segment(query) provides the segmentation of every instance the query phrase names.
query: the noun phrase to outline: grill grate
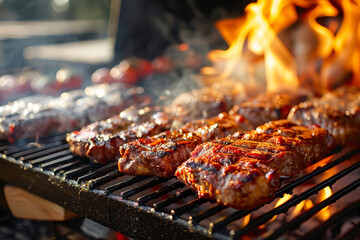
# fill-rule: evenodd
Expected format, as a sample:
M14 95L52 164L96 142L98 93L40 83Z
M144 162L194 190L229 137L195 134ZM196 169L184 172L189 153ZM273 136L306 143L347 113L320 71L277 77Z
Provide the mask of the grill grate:
M333 195L316 204L274 230L260 230L276 217L289 211L303 201L317 195L320 191L341 181L352 173L359 174L360 164L360 147L339 150L313 166L307 173L295 179L284 180L281 188L276 193L277 198L295 192L289 200L280 206L274 208L274 202L252 210L235 210L202 198L198 198L195 193L175 178L160 178L149 176L127 176L117 171L117 163L113 162L103 165L91 163L87 160L72 155L68 148L68 144L64 140L64 135L60 135L41 139L38 143L13 145L7 144L0 145L0 178L8 182L15 184L74 211L132 237L150 236L158 238L193 238L204 239L213 238L218 239L239 238L243 235L269 239L274 239L287 234L315 216L318 212L352 192L356 191L360 184L358 177L337 188ZM335 224L337 219L347 217L341 212L360 212L359 204L347 204L345 208L325 222L320 223L318 229L310 229L302 234L309 239L325 233L328 228ZM251 221L246 225L242 226L244 219L251 214ZM306 189L296 194L297 188L310 185ZM330 171L336 171L333 175L326 175ZM355 200L360 201L358 195Z

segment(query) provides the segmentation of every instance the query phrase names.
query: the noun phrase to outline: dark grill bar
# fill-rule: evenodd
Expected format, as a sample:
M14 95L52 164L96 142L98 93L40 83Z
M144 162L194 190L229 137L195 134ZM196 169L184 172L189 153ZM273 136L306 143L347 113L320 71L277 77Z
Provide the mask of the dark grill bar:
M197 197L195 193L175 178L160 178L149 176L127 176L117 171L117 163L113 162L103 165L91 163L87 160L71 155L63 135L42 139L37 144L8 145L4 144L0 149L0 179L26 189L31 192L47 199L120 232L135 238L141 238L146 237L160 239L207 239L237 239L243 236L250 236L257 238L275 239L288 233L302 225L321 210L351 193L360 186L360 180L356 180L343 185L328 198L317 203L311 208L301 213L273 231L266 231L258 235L253 236L261 226L266 226L275 216L279 216L284 213L289 213L290 209L303 201L316 195L326 187L332 186L350 174L358 173L360 166L360 148L339 149L330 156L317 163L314 169L296 179L285 179L281 188L277 191L276 195L279 199L285 194L293 194L290 199L283 204L275 208L271 207L277 200L253 210L238 210L226 207L208 200ZM360 211L357 204L349 204L339 213L322 223L318 227L302 234L309 239L320 236L339 219L347 218L342 212ZM297 188L305 185L312 184L307 190L296 192ZM246 225L242 226L241 222L251 215L250 222ZM331 176L322 176L336 169L336 173ZM355 214L348 214L349 218Z
M314 207L309 210L303 214L299 216L291 222L286 225L286 226L282 227L275 232L270 237L266 238L267 240L272 239L276 239L284 233L290 229L293 229L299 226L303 222L305 221L325 207L329 205L348 193L354 190L358 187L360 186L360 178L349 185L337 192L333 194L333 195Z
M342 177L350 172L355 170L360 167L360 161L354 165L341 172L327 180L319 184L307 191L299 195L294 197L284 204L272 210L265 214L261 217L253 221L243 229L237 232L235 236L239 236L244 234L252 229L265 223L271 219L276 215L282 213L286 213L290 207L294 206L304 200L315 194L327 186L331 186L333 184ZM317 207L311 209L315 209L315 213L331 203L337 199L338 195L342 196L351 191L355 189L359 186L360 180L353 183L349 186L338 192L322 202L319 208L320 203ZM314 212L310 210L306 214L309 218ZM298 224L308 219L301 218L302 221L299 220L295 221ZM285 228L291 229L288 224ZM330 198L335 200L329 201Z

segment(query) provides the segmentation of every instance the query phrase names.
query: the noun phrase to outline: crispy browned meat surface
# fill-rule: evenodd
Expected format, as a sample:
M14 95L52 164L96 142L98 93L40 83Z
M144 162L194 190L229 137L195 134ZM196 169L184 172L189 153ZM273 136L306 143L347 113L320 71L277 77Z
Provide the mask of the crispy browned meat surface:
M335 138L338 145L344 146L358 143L360 140L360 89L355 87L342 87L319 98L312 99L293 107L288 117L291 120L299 124L305 125L316 124L329 131Z
M205 119L191 121L184 125L181 129L186 132L192 132L200 136L203 142L211 141L212 140L222 138L228 135L232 134L236 131L240 130L245 131L254 129L255 127L250 124L242 115L236 114L231 115L227 113L221 113L216 117Z
M120 149L120 154L121 156L118 163L119 170L124 173L134 175L156 175L162 177L166 177L173 176L176 169L183 161L189 157L190 153L197 145L201 143L201 138L193 133L185 133L181 131L168 131L161 134L148 138L142 138L124 145Z
M258 126L267 122L274 120L283 119L287 118L289 112L293 106L307 99L307 95L295 92L281 92L279 93L263 93L256 96L240 104L235 106L231 109L230 113L237 113L243 116L251 123L255 126Z
M198 193L199 196L214 200L224 205L242 209L251 209L270 201L275 197L275 190L279 187L280 179L278 175L270 168L258 163L251 161L238 161L234 155L228 154L220 153L209 157L198 157L189 159L187 162L180 166L176 172L176 176L183 182ZM232 162L232 164L223 164L227 161Z
M207 118L213 117L222 112L229 111L233 105L234 96L230 93L226 94L215 89L210 87L206 87L208 88L197 89L187 92L181 94L173 100L170 106L166 107L166 111L176 119L176 121L179 121L181 125L187 122L198 119Z
M130 108L122 112L118 115L106 120L96 122L85 127L79 131L75 131L67 135L66 139L70 145L70 149L74 154L91 159L93 161L100 163L104 163L115 160L119 158L119 147L125 143L133 141L139 138L154 135L170 129L171 123L171 119L166 113L159 111L159 107L147 107L142 109Z
M188 159L192 150L200 143L218 138L235 132L244 128L248 128L246 121L240 115L231 115L223 113L218 116L210 119L204 120L194 121L184 126L181 130L177 131L166 132L150 138L143 138L133 142L123 145L120 149L119 170L125 174L136 175L156 175L162 177L173 176L176 169L180 164Z
M44 96L36 96L28 97L14 101L0 107L0 140L6 140L13 142L22 139L33 139L55 133L60 133L72 131L92 122L107 118L119 112L132 105L139 105L143 104L148 105L151 101L150 97L143 93L143 89L138 87L127 88L122 85L115 85L110 86L104 85L100 85L88 87L84 90L76 90L64 93L60 97Z
M265 124L250 132L238 132L230 136L211 142L199 145L191 154L191 158L182 164L177 170L176 175L181 181L197 191L199 195L212 199L227 205L242 209L252 208L272 199L275 191L278 187L279 175L291 176L297 174L312 163L326 156L334 146L334 139L326 130L316 127L306 127L296 125L287 120L277 120Z

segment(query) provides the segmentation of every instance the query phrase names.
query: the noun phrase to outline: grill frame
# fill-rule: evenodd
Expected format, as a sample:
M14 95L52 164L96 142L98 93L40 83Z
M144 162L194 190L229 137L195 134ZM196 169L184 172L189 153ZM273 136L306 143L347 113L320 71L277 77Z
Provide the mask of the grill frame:
M195 194L181 183L177 181L139 198L137 202L127 199L130 196L172 179L163 179L155 177L142 176L134 177L111 185L100 191L99 187L125 175L118 172L116 163L109 163L105 165L94 164L85 159L73 156L67 149L68 145L64 140L64 135L42 139L39 144L44 144L42 148L36 148L36 144L30 145L0 145L0 180L13 184L77 213L91 219L128 236L139 239L143 238L170 239L221 239L236 238L251 230L251 224L238 231L230 231L224 228L230 223L248 215L251 211L244 211L238 210L231 214L209 224L208 228L197 224L202 220L225 209L225 207L215 203L201 212L190 216L189 220L182 218L182 215L201 205L210 201L199 198L187 202L168 213L162 211L164 207L176 201ZM354 156L360 154L360 146L359 146L319 167L312 172L301 177L278 190L276 196L280 197L286 193L290 193L294 188ZM163 195L176 189L183 189L178 193L149 207L145 204L154 197ZM319 183L318 189L333 185L341 176L336 174L333 179ZM142 181L146 181L135 188L124 191L120 194L114 194L114 192ZM287 211L292 206L287 202L278 210L271 210L279 214ZM343 170L345 174L354 170L360 168L359 162L349 167L347 171ZM293 197L290 201L298 204L302 198ZM312 236L321 236L322 232L311 232ZM269 214L265 219L271 218L275 214ZM334 156L341 151L337 149Z

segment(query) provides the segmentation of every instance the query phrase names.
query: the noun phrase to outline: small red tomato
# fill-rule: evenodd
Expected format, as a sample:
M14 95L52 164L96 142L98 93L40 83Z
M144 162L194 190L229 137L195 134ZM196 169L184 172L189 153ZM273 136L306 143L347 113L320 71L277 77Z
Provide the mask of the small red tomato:
M74 89L82 87L83 81L82 77L74 73L72 70L64 68L57 71L56 76L56 81L58 86L62 89Z
M152 67L154 71L154 72L161 73L169 73L173 68L173 63L171 59L167 57L163 56L162 56L155 58L152 62Z
M92 74L91 79L93 84L110 83L114 83L115 81L115 80L110 74L110 69L106 68L102 68L98 69Z
M124 61L123 60L120 64L114 67L110 70L110 76L115 79L115 82L123 83L131 85L136 83L138 79L138 74L135 68L131 67L128 62Z

